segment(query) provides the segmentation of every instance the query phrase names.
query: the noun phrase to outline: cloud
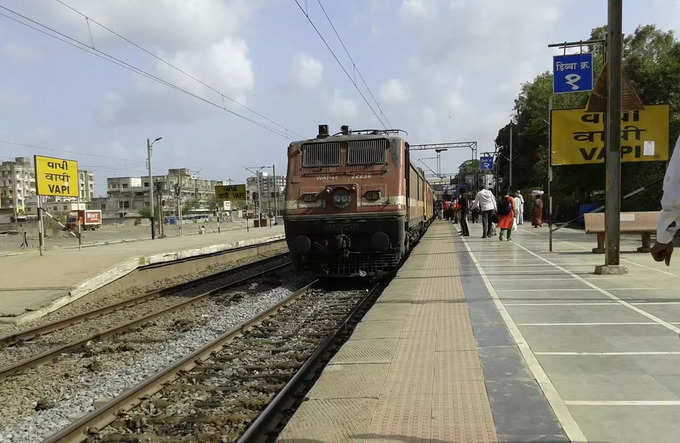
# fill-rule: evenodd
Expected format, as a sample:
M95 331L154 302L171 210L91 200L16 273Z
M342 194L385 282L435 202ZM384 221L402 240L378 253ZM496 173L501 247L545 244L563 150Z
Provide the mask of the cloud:
M433 18L436 14L437 6L435 2L428 0L404 0L401 5L399 11L403 19L412 20L427 20Z
M382 102L389 105L397 105L408 101L409 95L402 83L399 79L392 78L385 82L379 89L379 96Z
M331 117L336 121L346 123L353 123L358 116L358 105L356 101L345 97L342 91L338 89L335 89L332 95L326 99L326 108Z
M290 74L290 80L294 86L300 89L305 89L309 90L317 88L321 85L323 78L323 64L317 59L306 54L299 54L294 57L291 67Z
M252 64L248 54L248 48L244 40L237 38L227 37L222 40L202 48L179 51L172 56L170 62L190 73L200 73L200 79L207 84L242 103L247 100L247 94L254 86L255 79ZM163 74L163 78L175 78L177 83L197 94L204 95L211 95L210 89L204 87L198 83L182 75L172 68L159 62L157 69Z
M257 0L161 0L153 1L123 0L100 2L94 2L87 0L70 0L69 4L95 20L114 29L118 32L135 41L167 53L183 50L195 49L221 41L227 35L233 36L241 33L252 16L263 3ZM55 20L78 30L89 39L87 24L82 17L55 3L48 7ZM96 45L119 41L117 37L107 32L95 24L90 23Z
M14 42L6 42L0 46L0 57L4 59L5 62L20 63L32 64L41 62L44 58L43 53L37 48Z

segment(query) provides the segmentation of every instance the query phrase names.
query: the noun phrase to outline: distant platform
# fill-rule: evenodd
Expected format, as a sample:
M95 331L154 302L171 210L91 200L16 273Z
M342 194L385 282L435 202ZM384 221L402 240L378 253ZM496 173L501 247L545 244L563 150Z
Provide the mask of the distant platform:
M73 248L57 248L48 250L42 257L36 249L17 254L0 256L0 304L0 324L19 324L34 320L90 293L130 274L140 267L155 264L170 264L177 261L211 255L250 245L284 239L283 225L278 226L229 231L218 233L110 244L80 249ZM205 266L187 271L200 275L219 269L219 264L212 263ZM173 280L171 276L165 279L169 282Z

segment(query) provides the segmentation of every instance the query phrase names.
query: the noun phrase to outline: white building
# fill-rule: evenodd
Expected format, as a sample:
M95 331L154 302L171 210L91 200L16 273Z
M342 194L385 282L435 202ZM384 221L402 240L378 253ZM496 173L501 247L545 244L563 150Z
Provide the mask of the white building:
M35 174L33 165L28 157L16 157L14 161L5 161L0 164L0 207L7 208L15 208L20 211L23 211L26 203L26 198L32 196L36 195Z
M79 170L79 186L80 202L90 202L94 197L94 176L93 172L85 170Z
M278 208L279 215L282 212L285 205L285 189L286 177L280 175L274 176L259 172L256 176L248 177L246 181L246 188L248 205L253 209L260 208L263 214L267 213L273 215L274 211Z

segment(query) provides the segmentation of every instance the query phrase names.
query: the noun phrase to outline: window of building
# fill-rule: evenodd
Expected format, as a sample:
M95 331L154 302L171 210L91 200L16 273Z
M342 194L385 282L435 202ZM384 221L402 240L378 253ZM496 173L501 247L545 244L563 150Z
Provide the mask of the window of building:
M122 188L126 189L127 187L128 189L128 184L122 184Z

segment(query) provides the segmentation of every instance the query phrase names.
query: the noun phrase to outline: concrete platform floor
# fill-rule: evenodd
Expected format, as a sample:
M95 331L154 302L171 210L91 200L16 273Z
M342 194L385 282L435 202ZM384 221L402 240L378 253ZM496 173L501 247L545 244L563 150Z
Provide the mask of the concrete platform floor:
M501 242L496 239L482 240L479 225L474 227L468 239L456 238L464 246L473 263L462 268L474 278L478 275L504 317L505 322L571 440L622 442L677 442L680 434L680 346L680 260L676 260L670 267L654 262L648 254L634 253L640 241L633 236L622 238L622 262L629 269L629 274L618 276L602 276L593 274L595 265L604 264L604 256L591 253L596 239L579 231L566 229L555 232L553 252L548 252L548 228L535 229L524 223L512 236L512 242Z

